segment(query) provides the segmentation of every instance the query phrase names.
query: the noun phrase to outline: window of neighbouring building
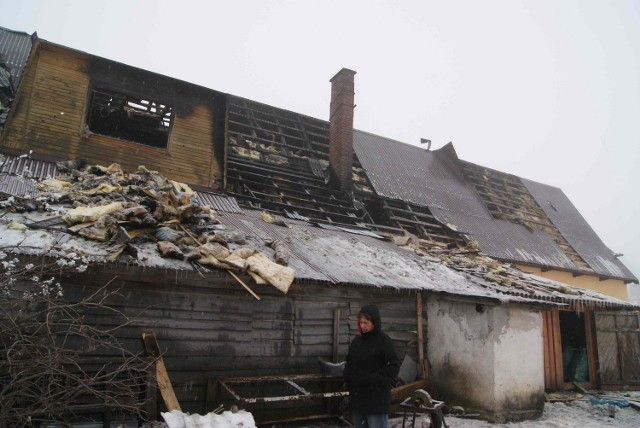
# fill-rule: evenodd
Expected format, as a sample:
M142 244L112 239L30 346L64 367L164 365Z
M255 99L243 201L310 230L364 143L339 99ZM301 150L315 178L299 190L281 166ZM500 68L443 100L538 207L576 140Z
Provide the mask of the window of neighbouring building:
M173 119L173 108L159 101L134 96L100 88L92 90L87 124L90 132L158 148L167 148L171 126Z

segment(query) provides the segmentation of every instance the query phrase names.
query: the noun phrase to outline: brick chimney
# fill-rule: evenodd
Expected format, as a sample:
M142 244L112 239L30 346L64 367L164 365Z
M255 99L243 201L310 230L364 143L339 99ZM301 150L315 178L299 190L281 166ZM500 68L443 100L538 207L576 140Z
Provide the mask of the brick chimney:
M332 178L337 179L338 188L352 194L352 172L353 138L354 90L354 81L355 71L343 68L330 80L331 84L330 121L329 154L330 167L332 171Z

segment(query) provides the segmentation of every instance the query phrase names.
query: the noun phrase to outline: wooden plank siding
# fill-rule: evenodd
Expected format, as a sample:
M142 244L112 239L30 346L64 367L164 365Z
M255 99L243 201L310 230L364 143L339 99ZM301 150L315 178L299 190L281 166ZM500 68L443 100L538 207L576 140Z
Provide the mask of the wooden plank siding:
M106 165L117 162L127 171L135 170L141 164L174 180L209 187L221 183L224 139L224 95L208 89L113 62L39 40L34 47L35 53L27 68L12 113L1 142L2 146L23 153L33 149L34 154L59 159L86 158L90 163ZM173 107L173 116L167 149L158 148L88 132L86 121L92 87L102 87L164 102Z
M280 375L319 372L318 356L331 360L333 351L334 309L340 309L339 328L339 361L346 357L349 343L357 333L356 316L362 306L373 302L379 306L383 320L383 328L393 338L400 360L407 354L417 362L415 294L387 289L294 283L286 296L272 286L259 286L243 278L260 297L259 302L226 273L219 271L209 273L203 278L193 272L150 269L130 268L107 264L91 268L91 272L63 277L66 300L75 301L108 283L110 288L120 291L109 299L109 306L127 315L132 322L118 331L117 336L128 349L134 352L144 352L142 331L155 332L176 395L183 410L203 414L213 409L205 408L208 382L222 377ZM123 320L104 310L99 312L94 310L86 314L85 322L109 326L119 325ZM102 351L93 356L103 358L118 357ZM158 402L157 408L164 412L164 403Z
M609 312L596 312L595 320L600 380L603 389L625 389L640 386L640 361L638 357L640 353L640 315L636 312L623 312L619 313Z

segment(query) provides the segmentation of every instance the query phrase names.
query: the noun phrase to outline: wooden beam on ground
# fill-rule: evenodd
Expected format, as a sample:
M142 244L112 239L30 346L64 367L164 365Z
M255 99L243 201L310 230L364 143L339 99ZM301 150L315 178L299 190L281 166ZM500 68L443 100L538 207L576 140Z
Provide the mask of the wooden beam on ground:
M595 397L595 394L587 390L576 382L575 381L571 383L582 393L586 395L594 395Z
M181 409L170 381L156 338L155 333L151 332L143 332L142 337L147 353L156 359L156 378L158 386L168 411L177 410L181 410Z
M391 401L394 402L398 401L402 401L410 396L415 391L419 389L425 389L429 388L430 384L429 380L423 379L425 380L420 380L393 388L392 387L391 394Z

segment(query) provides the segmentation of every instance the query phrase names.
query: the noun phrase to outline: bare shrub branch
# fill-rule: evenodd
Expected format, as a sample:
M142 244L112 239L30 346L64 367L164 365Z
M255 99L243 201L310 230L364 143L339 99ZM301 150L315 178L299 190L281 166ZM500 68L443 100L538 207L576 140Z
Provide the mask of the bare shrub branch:
M71 420L78 412L91 406L108 408L113 412L120 412L139 416L145 400L144 392L147 373L152 361L129 351L120 343L116 333L133 322L124 313L108 305L109 300L119 292L108 283L76 301L66 298L59 277L72 272L85 272L88 262L73 254L55 259L41 258L37 264L23 261L8 255L6 249L0 249L0 387L0 426L30 426L48 422Z

